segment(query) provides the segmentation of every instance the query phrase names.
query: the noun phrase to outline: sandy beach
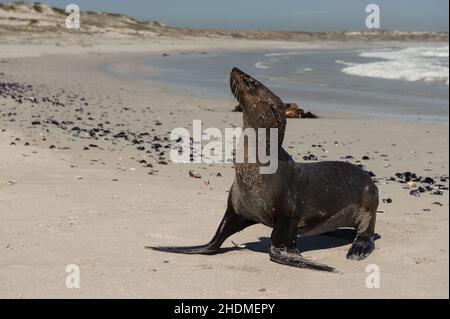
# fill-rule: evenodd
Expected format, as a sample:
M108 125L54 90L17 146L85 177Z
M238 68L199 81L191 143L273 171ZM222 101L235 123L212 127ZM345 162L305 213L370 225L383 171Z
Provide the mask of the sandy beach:
M155 135L162 139L175 127L189 127L194 119L201 119L205 126L226 127L241 125L241 114L230 112L236 102L232 100L212 100L138 81L127 81L101 71L100 66L106 63L126 64L142 57L141 53L116 53L96 51L73 55L69 47L65 54L18 58L2 57L1 81L33 86L29 94L40 99L47 96L52 102L33 103L25 100L19 103L9 96L1 98L0 169L1 259L0 296L8 298L101 298L105 297L174 298L429 298L448 298L448 192L444 191L442 196L425 193L419 198L410 195L403 185L385 180L398 172L410 171L422 176L441 177L448 174L448 125L430 122L402 122L368 118L352 118L344 114L324 114L317 120L289 120L285 146L298 161L309 152L316 153L320 160L344 158L350 154L354 162L367 155L366 168L377 175L382 199L392 198L392 203L381 203L377 221L376 251L366 260L352 263L344 258L351 241L327 236L300 238L299 243L304 255L336 267L340 273L332 274L291 268L271 263L266 252L271 230L258 224L234 236L224 244L225 253L212 256L173 255L144 250L144 245L199 244L209 240L222 216L234 172L230 165L176 164L161 165L159 158L140 150L127 139L110 137L121 132L148 132L150 141ZM180 42L151 44L141 51L156 52L206 49L203 42ZM67 264L79 264L81 275L81 289L67 289L65 285ZM366 268L371 263L380 267L381 285L379 289L366 289ZM98 128L99 122L112 131L107 137L88 134L90 128ZM201 179L189 178L189 169L201 174ZM71 127L89 129L80 133ZM322 144L320 151L312 146ZM64 105L54 105L53 99Z
M0 31L0 298L449 298L449 122L374 117L340 112L316 112L319 119L288 119L284 148L299 162L312 153L319 160L339 160L361 165L372 174L380 192L380 204L377 216L375 250L367 259L357 262L344 258L353 239L323 235L298 238L298 245L304 256L335 267L338 273L327 273L283 266L269 261L270 229L261 225L255 225L233 236L224 243L221 253L211 256L166 254L143 249L148 246L205 244L214 233L223 215L235 171L231 164L176 164L170 161L170 132L177 127L192 129L193 120L201 120L204 127L241 127L242 113L231 112L237 104L234 98L214 98L125 75L151 74L156 71L142 61L161 55L197 55L228 51L291 49L302 50L340 48L402 46L419 45L423 39L410 34L411 41L390 42L390 33L377 41L370 41L371 34L341 35L338 41L332 41L329 34L321 34L318 39L308 40L312 35L286 33L280 41L274 40L275 34L250 33L250 39L217 31L190 32L185 30L168 29L165 35L159 34L160 24L145 25L145 35L125 34L109 29L103 34L16 31L12 25ZM80 289L66 288L67 265L78 265L80 272ZM380 287L368 289L366 282L374 266L379 270ZM402 182L406 177L416 174L418 182ZM426 177L433 182L420 193ZM449 34L432 37L438 45L441 40Z

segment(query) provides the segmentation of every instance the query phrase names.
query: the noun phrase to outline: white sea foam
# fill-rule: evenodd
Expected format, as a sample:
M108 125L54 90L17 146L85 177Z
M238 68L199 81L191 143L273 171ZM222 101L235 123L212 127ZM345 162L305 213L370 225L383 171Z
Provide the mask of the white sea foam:
M270 66L263 62L257 62L256 64L255 62L255 67L259 69L269 69L270 67Z
M439 82L449 84L449 46L434 48L420 47L392 50L379 50L360 53L360 57L382 59L384 60L359 64L352 63L336 59L335 63L341 64L347 66L342 69L342 72L352 75L388 79L396 79L410 81L420 81Z
M444 46L446 47L436 48L432 50L425 50L423 53L422 51L422 56L433 57L437 57L448 58L449 56L449 46Z
M264 55L267 57L284 57L296 55L302 54L303 53L298 51L294 51L292 52L288 52L270 53Z
M299 74L303 74L313 71L313 69L308 67L304 67L306 68L298 69L297 72Z
M335 63L347 66L353 66L357 64L355 63L348 62L338 59L334 61L336 62Z

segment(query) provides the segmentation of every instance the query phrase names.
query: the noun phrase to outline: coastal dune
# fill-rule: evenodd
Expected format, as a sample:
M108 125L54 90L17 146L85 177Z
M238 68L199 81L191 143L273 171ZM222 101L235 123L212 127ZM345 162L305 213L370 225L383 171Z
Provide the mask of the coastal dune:
M284 147L295 159L340 160L362 165L375 179L380 191L380 204L376 228L376 249L367 260L357 262L344 259L352 239L326 236L300 237L298 243L303 255L336 268L339 273L325 273L287 267L270 262L267 252L271 230L261 225L253 226L227 240L222 253L212 256L194 256L167 254L145 250L144 246L202 244L209 240L223 215L234 172L231 164L175 164L170 161L170 131L178 126L192 129L193 119L201 119L204 127L240 127L243 114L231 112L237 103L232 99L214 99L158 83L125 78L104 70L106 65L140 74L156 71L144 68L143 60L152 56L207 53L232 50L287 48L299 50L312 48L351 47L360 42L311 41L234 38L228 34L217 36L213 31L184 31L149 22L149 30L125 35L115 29L102 39L93 29L80 34L55 30L45 33L2 28L0 34L0 222L0 298L395 298L448 298L449 267L448 122L389 119L342 113L321 112L318 119L289 119ZM80 270L80 288L68 289L66 266L76 264ZM371 288L366 282L373 268L379 270L380 286ZM56 19L63 13L43 7L42 12ZM384 46L386 37L364 44L369 47ZM8 10L2 5L0 19L3 23ZM34 10L23 4L22 11ZM422 186L430 186L423 192L417 191ZM16 12L17 20L25 14ZM410 180L413 173L418 181Z

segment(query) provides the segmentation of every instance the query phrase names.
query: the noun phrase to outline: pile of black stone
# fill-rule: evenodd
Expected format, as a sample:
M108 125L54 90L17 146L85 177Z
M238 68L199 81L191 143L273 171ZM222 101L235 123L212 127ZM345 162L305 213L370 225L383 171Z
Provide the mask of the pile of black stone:
M396 173L395 176L388 178L387 181L397 182L404 185L404 189L410 189L410 195L418 197L423 193L429 193L433 195L437 195L442 196L444 193L444 191L448 191L448 187L444 184L448 183L449 177L447 176L442 176L433 178L428 176L420 176L413 172L406 171L402 173Z

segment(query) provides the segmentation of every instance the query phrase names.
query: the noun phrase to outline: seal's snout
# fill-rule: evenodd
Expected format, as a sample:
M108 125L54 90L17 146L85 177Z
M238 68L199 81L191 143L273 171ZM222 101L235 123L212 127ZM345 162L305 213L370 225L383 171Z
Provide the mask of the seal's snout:
M249 75L245 73L238 68L234 66L230 74L230 84L233 94L240 103L240 98L245 94L243 93L248 93L257 89L260 87L259 82L254 79ZM255 93L250 93L251 95Z
M234 66L231 72L231 76L240 74L244 74L243 73L239 68L235 67Z
M250 76L236 67L234 67L231 72L230 75L230 79L235 80L240 80L244 82L246 84L250 82L254 82L255 80Z
M250 106L254 109L262 110L265 104L273 108L278 108L282 109L284 105L281 100L266 87L256 79L242 71L236 67L231 70L230 77L230 87L234 96L241 106L243 111L248 110Z
M235 67L231 70L230 75L230 84L236 83L236 82L241 80L244 74L241 70L236 67Z
M240 92L242 81L242 75L244 74L241 70L236 67L234 67L231 72L230 75L230 84L231 90L236 99L239 101L240 94L239 90Z

